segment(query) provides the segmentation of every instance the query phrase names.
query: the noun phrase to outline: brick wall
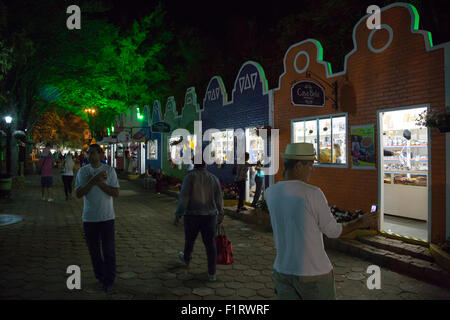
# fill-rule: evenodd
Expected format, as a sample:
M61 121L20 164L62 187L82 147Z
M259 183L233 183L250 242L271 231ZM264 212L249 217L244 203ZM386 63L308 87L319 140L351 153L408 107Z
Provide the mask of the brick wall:
M371 124L375 125L376 149L377 157L383 154L378 149L378 130L377 111L383 109L429 104L432 109L445 108L444 77L444 56L443 49L427 50L426 39L422 33L412 33L411 24L414 17L410 8L406 6L391 6L382 11L382 23L391 27L393 31L392 42L382 53L371 52L367 43L371 30L367 29L365 20L360 21L355 28L356 47L353 53L349 54L344 72L330 76L325 63L317 60L319 48L315 40L307 40L292 46L285 55L285 72L280 76L279 87L274 90L274 127L280 129L280 151L283 152L286 146L291 140L291 119L348 112L348 133L351 126ZM352 170L349 163L349 168L335 168L315 167L309 183L319 186L324 192L330 204L335 204L343 208L352 210L359 209L367 210L371 204L378 203L378 170ZM290 91L292 83L306 79L306 71L300 74L294 70L294 59L299 51L306 51L310 59L308 70L331 83L337 81L341 87L345 82L353 87L355 94L355 106L351 105L351 100L340 99L340 108L335 111L330 100L326 100L326 106L322 108L296 107L291 104ZM432 129L429 138L431 146L430 178L432 191L432 230L431 238L432 242L442 241L445 237L445 135ZM385 30L375 32L372 41L373 48L379 49L388 41L389 33ZM297 68L302 70L307 60L300 57L297 61ZM283 164L280 158L280 169L274 180L279 181L282 177ZM327 96L333 97L332 90L323 84ZM346 159L350 159L350 151L348 146ZM403 198L398 201L408 201Z

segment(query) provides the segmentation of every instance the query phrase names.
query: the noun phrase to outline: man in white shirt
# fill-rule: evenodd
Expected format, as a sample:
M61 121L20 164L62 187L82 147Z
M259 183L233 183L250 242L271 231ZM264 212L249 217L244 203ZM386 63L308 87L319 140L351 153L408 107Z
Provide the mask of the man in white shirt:
M75 186L76 194L78 198L83 197L84 201L83 212L82 216L84 232L95 274L105 292L110 293L113 291L113 285L115 278L116 258L115 253L114 224L115 214L113 206L113 197L118 197L120 188L114 168L100 162L104 152L98 144L91 144L87 152L89 161L89 164L81 167L77 174Z
M282 154L284 161L284 180L277 183L266 190L265 196L270 214L277 255L273 267L274 286L278 299L336 299L335 294L333 267L324 249L323 234L330 238L337 238L359 228L365 228L373 225L377 218L377 214L369 214L344 225L337 223L331 212L323 192L317 187L307 184L313 167L315 152L312 144L306 143L287 144L286 153Z

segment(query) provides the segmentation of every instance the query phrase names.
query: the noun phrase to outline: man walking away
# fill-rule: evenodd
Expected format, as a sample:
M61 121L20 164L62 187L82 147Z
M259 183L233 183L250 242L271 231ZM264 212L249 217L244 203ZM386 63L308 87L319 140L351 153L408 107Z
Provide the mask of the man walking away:
M192 255L194 244L198 233L201 232L202 238L206 251L208 266L209 281L216 281L216 275L217 250L215 242L215 236L217 224L221 224L224 218L222 189L218 178L214 175L206 170L206 164L203 160L202 164L195 164L194 170L188 172L183 181L179 197L177 210L176 210L174 222L176 226L180 218L184 215L185 243L184 252L179 252L179 259L187 266L189 265Z
M75 186L77 198L84 198L83 214L82 217L85 236L96 278L98 279L104 291L109 294L113 292L113 286L115 278L116 259L115 250L114 228L115 214L113 206L113 197L118 197L120 188L115 170L111 167L100 162L103 154L102 148L97 144L91 144L87 152L89 160L89 164L80 168L77 174Z
M39 159L38 166L41 176L42 200L45 201L52 202L53 198L51 197L52 193L53 179L53 172L52 172L54 161L50 151L50 144L47 144L45 149L43 151L42 157ZM47 193L47 198L45 197Z
M74 166L75 164L72 158L72 156L70 152L66 154L64 161L63 161L61 170L62 180L63 181L66 200L67 201L72 199L72 186L74 170Z
M284 180L268 188L265 195L269 210L277 254L273 267L274 286L278 299L296 300L301 299L336 299L334 282L333 267L324 249L323 234L330 238L337 238L356 229L368 227L374 224L377 220L378 214L369 214L346 224L337 223L331 212L323 192L317 187L307 184L313 167L315 152L312 144L306 143L287 144L286 153L282 154L284 161Z

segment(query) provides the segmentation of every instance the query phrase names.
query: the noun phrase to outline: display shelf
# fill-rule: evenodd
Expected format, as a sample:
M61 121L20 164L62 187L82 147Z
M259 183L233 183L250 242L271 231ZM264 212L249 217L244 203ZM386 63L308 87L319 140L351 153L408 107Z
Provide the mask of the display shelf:
M405 145L398 145L394 146L384 146L384 148L404 148L402 147L412 148L416 147L419 148L425 148L428 146L426 145L413 145L409 146Z
M398 158L390 157L384 157L384 160L387 161L399 161L399 159ZM426 162L429 160L427 159L421 159L417 160L413 159L410 159L410 161L414 161L418 162L421 161Z
M424 175L428 175L426 171L427 170L421 171L414 171L400 170L396 170L394 171L386 171L383 173L388 174L397 174L395 173L403 174L407 174Z

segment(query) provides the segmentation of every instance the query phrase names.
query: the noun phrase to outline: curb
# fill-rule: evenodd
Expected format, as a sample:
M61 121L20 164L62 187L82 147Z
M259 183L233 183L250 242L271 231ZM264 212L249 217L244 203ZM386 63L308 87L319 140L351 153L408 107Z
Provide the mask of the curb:
M402 274L448 289L450 289L450 273L447 272L435 263L412 257L411 256L397 253L383 249L377 248L357 240L344 239L346 240L331 239L324 237L324 244L326 248L334 249L340 251L353 255L372 262L381 267L382 266Z

